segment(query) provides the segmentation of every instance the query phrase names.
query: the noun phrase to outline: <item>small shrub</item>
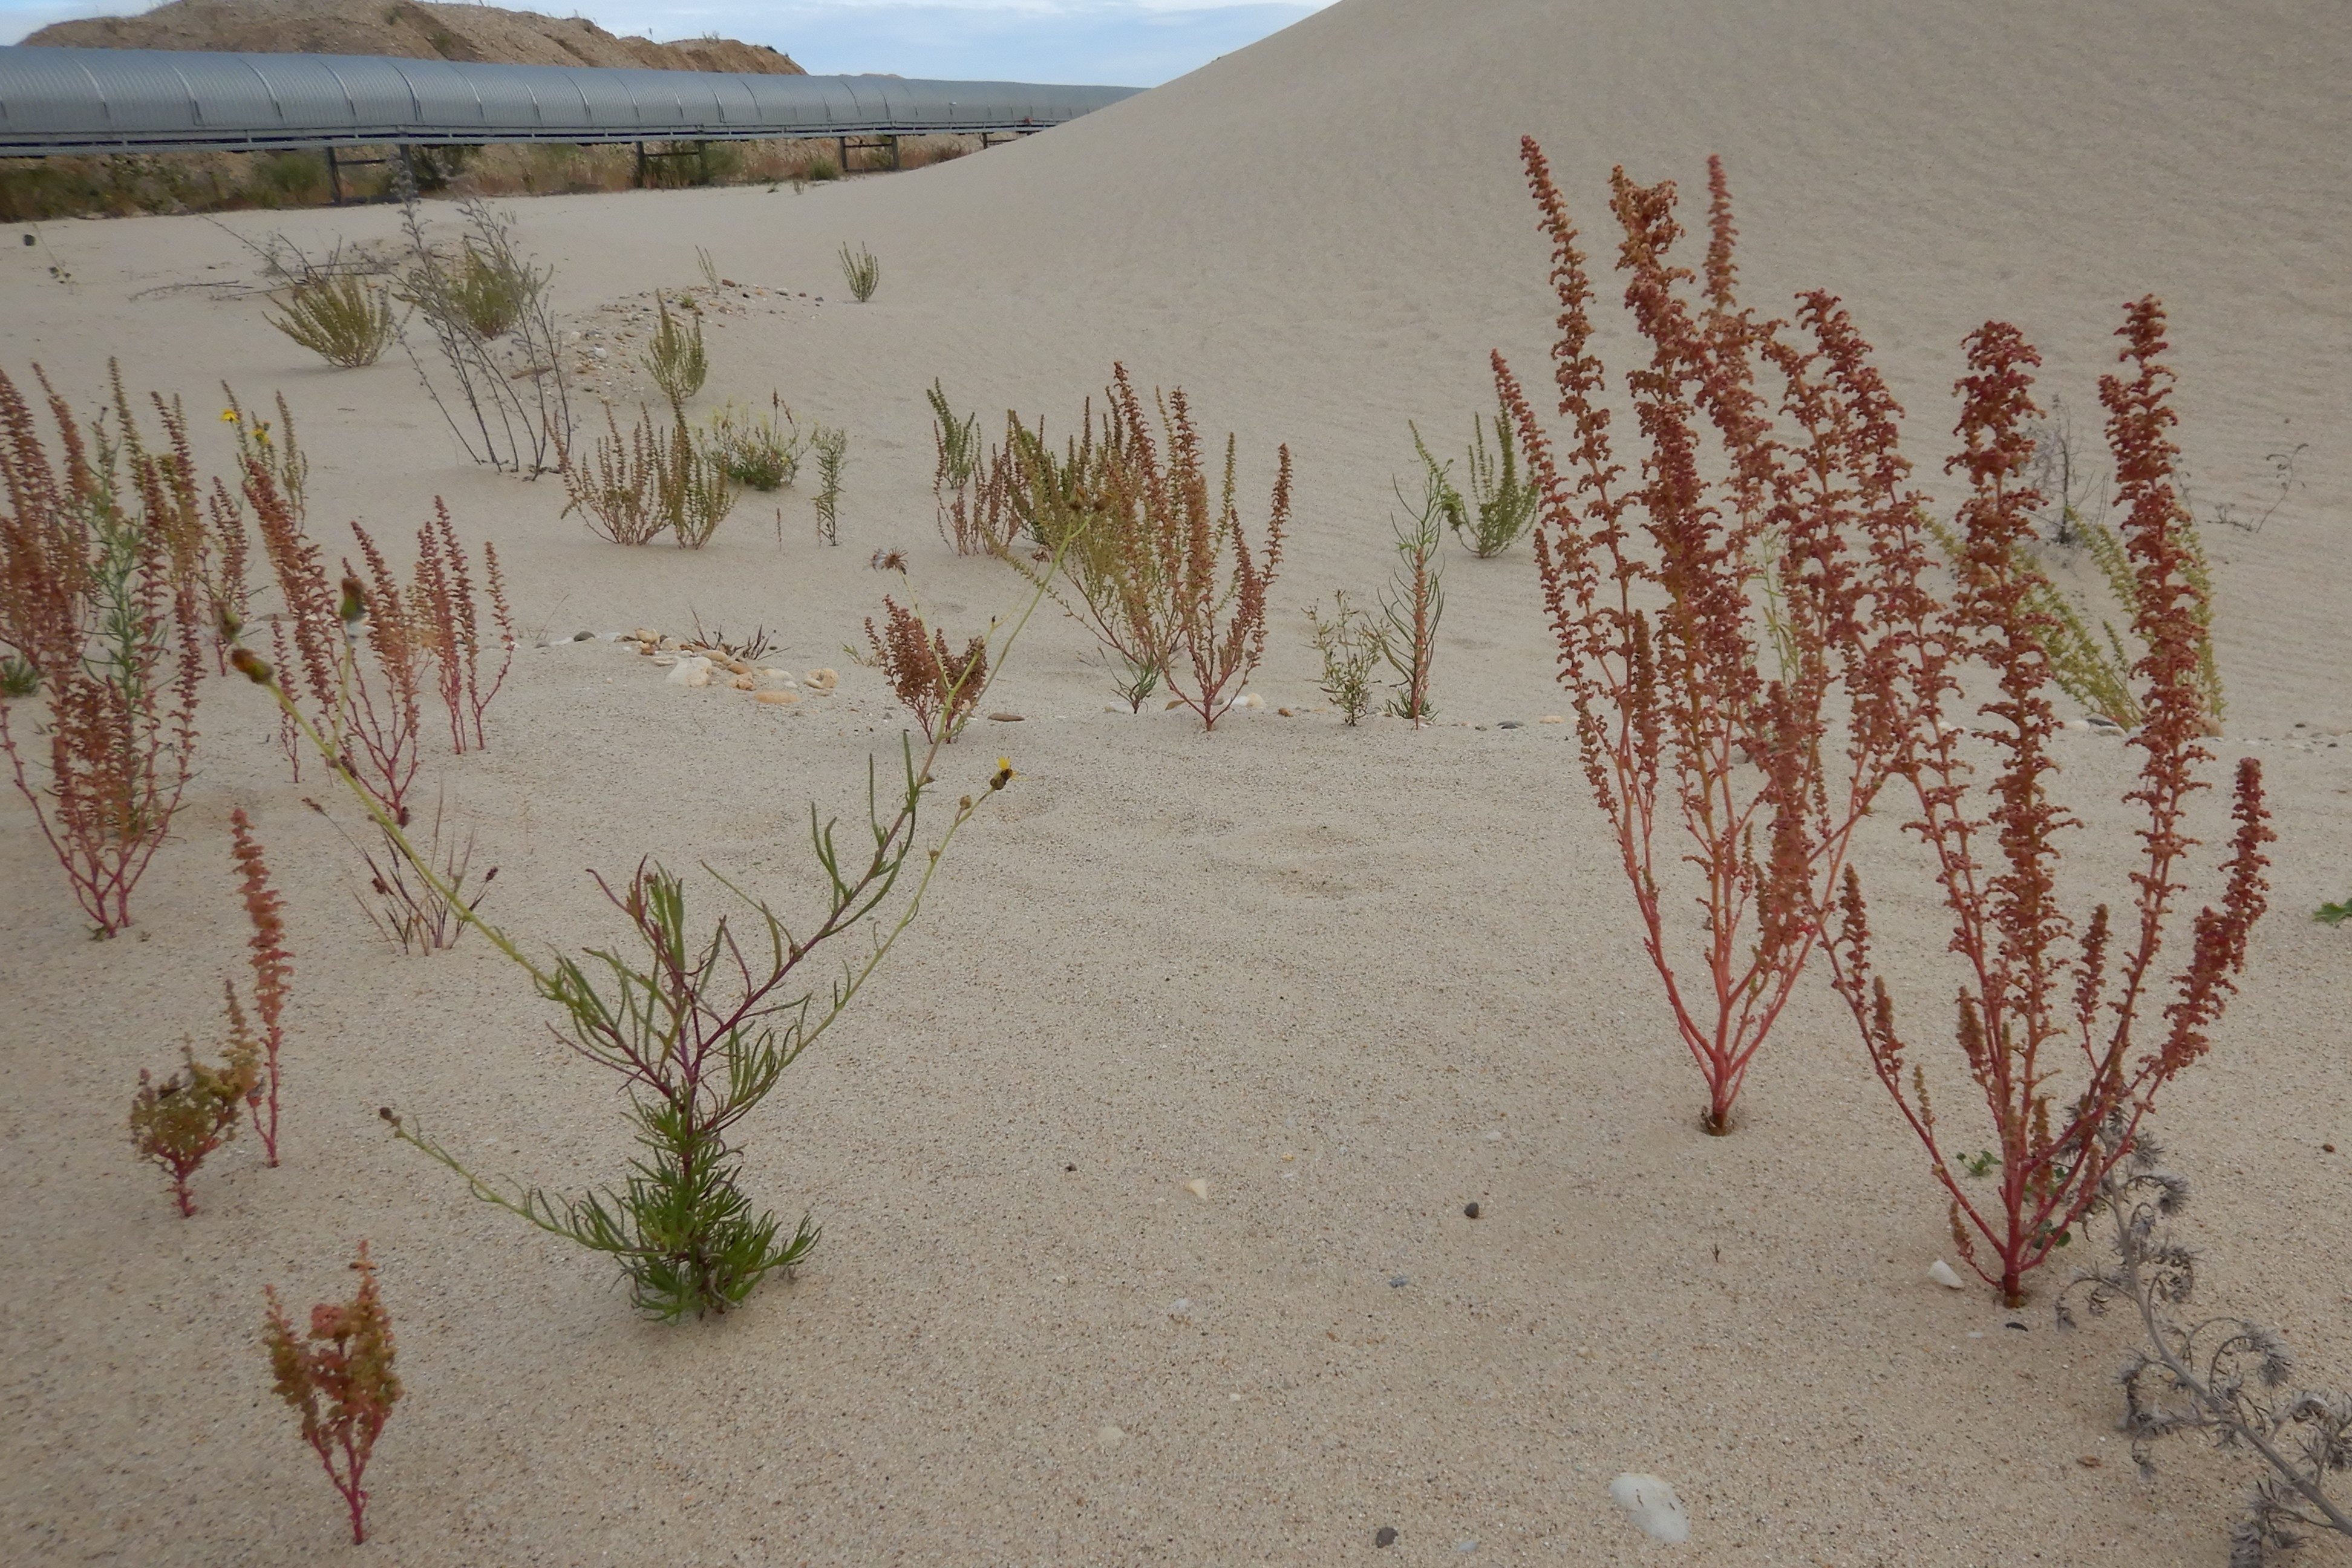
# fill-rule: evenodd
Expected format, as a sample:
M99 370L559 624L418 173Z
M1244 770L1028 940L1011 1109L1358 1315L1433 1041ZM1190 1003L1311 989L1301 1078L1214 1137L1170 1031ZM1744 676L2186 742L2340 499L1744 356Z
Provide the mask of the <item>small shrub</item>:
M656 294L657 325L642 361L653 381L682 419L683 405L701 390L707 378L708 365L700 312L688 310L689 326L682 331L669 310L666 298Z
M365 1542L364 1514L369 1496L362 1477L393 1408L404 1392L395 1370L396 1353L390 1318L382 1302L373 1266L362 1239L351 1268L361 1275L359 1289L351 1301L313 1306L305 1334L289 1320L273 1287L265 1290L268 1314L262 1337L271 1363L274 1393L299 1415L302 1439L314 1451L346 1507L353 1545Z
M2338 926L2352 919L2352 898L2348 898L2343 901L2335 903L2323 903L2315 912L2314 918L2320 922L2332 926Z
M1335 590L1332 614L1326 619L1311 605L1306 608L1312 645L1322 661L1319 687L1327 700L1338 707L1347 726L1356 726L1370 709L1373 689L1372 671L1385 656L1386 647L1382 628L1372 622L1365 612L1350 603L1345 590Z
M803 165L801 177L810 183L827 183L841 180L844 172L833 158L818 155Z
M1924 711L1903 734L1895 772L1910 784L1920 814L1911 826L1931 849L1966 978L1958 994L1957 1045L1990 1112L2001 1166L1998 1192L1986 1198L1960 1186L1942 1149L1923 1070L1910 1059L1888 984L1874 973L1860 878L1847 868L1830 953L1833 984L1851 1008L1874 1068L1927 1152L1948 1196L1950 1230L1962 1258L2013 1307L2023 1300L2025 1277L2072 1237L2166 1084L2201 1058L2245 963L2250 931L2266 908L2263 846L2272 839L2257 761L2239 762L2221 900L2194 916L2188 960L2170 978L2160 1043L2135 1039L2164 982L2157 963L2189 868L2188 805L2200 789L2206 700L2197 679L2204 596L2184 534L2187 515L2172 479L2170 384L2162 308L2150 297L2126 307L2122 358L2132 375L2102 377L2127 552L2136 574L2134 633L2149 650L2135 668L2145 723L2130 743L2143 753L2139 780L2126 799L2146 815L2131 904L2117 933L2103 903L2078 930L2057 901L2062 832L2074 822L2053 797L2054 713L2031 568L2021 549L2039 498L2021 482L2030 460L2031 371L2040 358L2012 325L1991 321L1971 335L1958 457L1971 489L1961 513L1958 588L1948 625L1916 645ZM1992 669L1999 689L1975 734L1941 720L1943 700L1958 692L1953 649L1967 650ZM1983 805L1971 799L1971 742L1992 751L1998 775ZM2063 1047L2084 1068L2075 1083L2044 1052Z
M845 242L840 248L839 258L845 279L855 299L861 303L868 302L878 287L880 269L878 259L862 245L854 253Z
M988 639L984 635L971 637L961 656L951 655L945 633L930 628L917 608L902 606L886 595L886 627L878 632L871 616L866 620L866 634L876 661L895 694L914 714L927 741L951 744L968 721L989 680Z
M838 517L842 479L845 471L848 439L846 430L815 426L809 440L818 460L819 490L814 501L819 542L828 545L838 545Z
M730 478L723 456L696 437L681 419L673 427L664 470L663 501L676 542L680 548L702 549L731 510L739 492Z
M340 368L357 368L375 363L394 338L395 324L389 290L345 272L294 285L278 316L268 318L272 327Z
M1010 468L1002 458L983 468L983 445L978 434L978 414L958 416L946 396L942 385L936 380L926 395L932 409L935 454L934 492L939 532L961 554L994 554L1010 542L1003 528L1009 514L1003 496Z
M404 225L411 257L401 291L430 332L445 377L436 379L412 346L408 352L427 393L472 461L533 479L556 464L572 439L572 421L565 362L550 292L553 271L526 261L513 244L510 222L476 199L459 205L467 230L457 260L445 260L427 242L415 187L403 185Z
M179 1212L184 1219L196 1212L187 1182L209 1154L232 1138L260 1080L260 1046L251 1036L232 984L226 991L229 1038L224 1059L217 1068L196 1060L192 1047L183 1044L184 1068L157 1085L142 1068L129 1122L133 1147L142 1158L162 1168L170 1179Z
M1396 494L1408 511L1395 521L1395 548L1400 558L1389 590L1381 597L1381 651L1399 679L1386 706L1390 715L1409 720L1417 730L1427 723L1434 711L1429 694L1438 626L1444 605L1437 555L1449 507L1459 510L1460 498L1451 486L1447 466L1439 466L1421 446L1424 468L1423 497L1418 506L1405 500L1401 486Z
M744 414L731 405L714 413L709 423L709 443L719 458L728 477L738 485L765 493L790 486L795 479L804 439L789 407L772 393L772 409L765 415Z
M372 924L404 953L431 952L454 947L468 927L467 916L478 910L498 873L497 866L488 868L469 892L477 836L469 829L460 841L453 829L445 829L446 796L436 796L436 809L422 837L411 839L435 874L430 880L415 875L395 842L386 836L380 852L368 849L348 833L316 800L305 797L304 805L329 820L359 857L365 869L365 893L354 889L354 898Z

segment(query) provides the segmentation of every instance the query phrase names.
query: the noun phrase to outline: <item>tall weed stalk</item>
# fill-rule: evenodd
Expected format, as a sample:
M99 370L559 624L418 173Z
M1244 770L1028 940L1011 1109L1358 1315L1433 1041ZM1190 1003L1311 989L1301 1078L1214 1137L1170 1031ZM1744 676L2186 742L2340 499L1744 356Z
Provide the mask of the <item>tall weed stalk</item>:
M421 384L472 462L530 478L555 468L573 430L569 385L549 289L554 272L526 261L515 247L509 221L476 199L459 205L466 228L455 262L436 253L425 236L422 215L414 189L404 184L404 225L411 252L403 293L425 325L439 371L436 374L402 331L401 337Z

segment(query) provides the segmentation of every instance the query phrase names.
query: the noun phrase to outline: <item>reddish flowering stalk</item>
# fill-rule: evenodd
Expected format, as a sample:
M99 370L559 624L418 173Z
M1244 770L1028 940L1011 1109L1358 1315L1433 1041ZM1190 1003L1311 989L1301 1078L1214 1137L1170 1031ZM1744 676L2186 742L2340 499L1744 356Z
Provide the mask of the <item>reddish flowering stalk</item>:
M302 1438L313 1449L346 1504L353 1545L363 1543L367 1493L362 1481L373 1447L403 1388L394 1371L395 1351L389 1316L383 1306L364 1240L352 1267L362 1275L359 1290L349 1303L321 1303L311 1308L307 1337L299 1335L272 1287L265 1289L269 1310L263 1337L271 1359L275 1393L299 1415Z
M1820 936L1808 910L1835 887L1854 829L1887 775L1921 705L1902 678L1918 663L1906 653L1932 622L1923 524L1894 423L1900 413L1869 361L1869 350L1833 296L1801 297L1801 346L1738 304L1734 224L1720 162L1712 162L1709 240L1703 278L1667 260L1679 237L1673 185L1636 186L1619 169L1612 183L1626 300L1651 356L1625 377L1645 451L1637 485L1615 458L1603 363L1591 353L1592 288L1576 230L1541 152L1531 138L1521 143L1530 185L1553 246L1552 281L1560 304L1553 374L1575 445L1559 454L1500 353L1492 362L1542 500L1534 549L1589 785L1609 820L1676 1028L1708 1084L1705 1129L1726 1133L1748 1068L1788 1001ZM1677 897L1690 896L1701 915L1696 983L1670 936ZM1835 731L1831 704L1843 697L1852 717ZM1759 369L1775 377L1778 406L1758 385Z
M1922 641L1911 686L1928 696L1927 722L1912 729L1897 771L1913 785L1920 815L1911 825L1934 855L1965 977L1958 997L1957 1042L1991 1114L2001 1173L1990 1196L1962 1184L1942 1152L1923 1069L1908 1060L1889 986L1872 971L1868 919L1858 875L1847 870L1830 952L1833 982L1855 1016L1874 1068L1927 1151L1948 1197L1951 1231L1961 1256L2013 1306L2024 1300L2025 1277L2068 1240L2167 1083L2210 1048L2210 1033L2245 964L2249 931L2265 908L2268 826L2257 763L2237 766L2233 834L2221 902L2195 917L2190 957L2173 975L2162 1044L2135 1057L2135 1033L2159 983L2156 965L2194 840L2183 825L2207 751L2196 645L2206 609L2173 472L2162 309L2150 298L2127 307L2123 358L2134 374L2101 379L2126 547L2139 585L2134 627L2148 650L2133 669L2147 721L2129 742L2144 753L2138 784L2125 798L2146 813L2133 906L2119 934L2101 904L2078 933L2054 895L2062 831L2077 825L2049 795L2055 729L2041 579L2021 548L2041 497L2021 482L2032 453L2031 370L2040 359L2013 326L1991 321L1969 337L1959 452L1948 466L1969 476L1948 642ZM1940 720L1954 652L1981 660L1997 678L1973 733ZM1996 758L1988 801L1971 799L1971 741ZM2062 1085L2064 1060L2080 1052L2080 1082Z
M268 1166L279 1164L277 1140L279 1106L279 1055L283 1038L282 1015L292 971L291 955L284 946L283 899L270 884L268 868L246 812L239 806L231 815L233 854L239 871L241 898L254 931L249 942L262 1059L260 1077L248 1099L255 1130L262 1142ZM231 1006L236 1006L232 987Z

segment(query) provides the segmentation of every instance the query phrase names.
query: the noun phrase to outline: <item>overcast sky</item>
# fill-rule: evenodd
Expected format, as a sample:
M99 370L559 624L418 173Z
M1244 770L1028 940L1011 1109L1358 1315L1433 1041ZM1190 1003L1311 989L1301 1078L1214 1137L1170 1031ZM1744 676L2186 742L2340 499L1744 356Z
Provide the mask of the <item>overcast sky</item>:
M813 73L877 71L913 77L1152 86L1179 76L1322 8L1329 0L541 0L538 7L557 15L585 15L614 33L646 35L665 41L710 33L782 48ZM107 12L130 13L147 8L132 0L0 0L0 40L12 42L51 21ZM508 0L514 8L532 8L527 0Z

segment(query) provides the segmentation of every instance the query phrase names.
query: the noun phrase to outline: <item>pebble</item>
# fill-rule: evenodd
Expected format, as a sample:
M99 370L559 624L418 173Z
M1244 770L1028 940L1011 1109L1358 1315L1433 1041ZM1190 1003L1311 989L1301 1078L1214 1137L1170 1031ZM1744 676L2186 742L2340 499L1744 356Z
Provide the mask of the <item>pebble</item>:
M1196 1178L1184 1184L1186 1190L1197 1198L1206 1200L1209 1196L1209 1183L1204 1179Z
M1017 713L1008 712L992 712L986 716L991 721L1010 723L1024 721L1024 716Z
M1546 725L1556 725L1565 723L1564 717L1558 715L1548 715L1540 718L1537 722Z
M584 642L597 639L597 634L589 630L582 630L574 633L570 640L576 642Z
M666 679L670 683L693 688L707 687L711 681L711 661L704 658L696 657L676 661Z
M1173 1319L1181 1321L1189 1318L1192 1305L1188 1298L1178 1298L1170 1307L1169 1315Z
M782 689L772 689L755 692L754 700L762 704L779 706L790 706L799 703L800 698L796 692Z
M1513 730L1523 727L1523 722L1518 721L1503 721L1496 723L1496 728L1502 730Z
M752 691L758 684L754 677L747 672L736 674L732 679L730 684L735 690Z
M1293 710L1286 706L1276 710L1277 716L1287 718L1294 717Z
M1233 705L1235 709L1249 710L1262 710L1265 705L1263 698L1258 693L1246 693L1236 699Z
M657 667L666 667L677 665L677 661L675 656L661 654L656 654L652 656L654 664Z
M1932 1263L1927 1272L1927 1279L1949 1289L1958 1290L1966 1289L1966 1283L1940 1257Z
M830 668L819 668L809 670L804 679L808 686L820 692L829 692L835 689L838 682L837 673Z
M658 642L660 636L657 630L639 626L630 634L633 640L648 643Z
M1478 1202L1473 1201L1465 1205L1464 1211L1465 1216L1475 1221L1482 1216L1482 1207Z
M1122 1428L1115 1425L1107 1424L1097 1428L1096 1438L1098 1447L1107 1451L1116 1448L1125 1441L1128 1436Z
M1391 1545L1398 1540L1398 1532L1394 1527L1383 1525L1374 1532L1373 1542L1376 1548L1384 1548Z
M1648 1473L1623 1473L1609 1482L1609 1495L1629 1515L1634 1524L1652 1538L1668 1543L1682 1543L1688 1540L1689 1528L1687 1513L1670 1483Z
M1387 1282L1391 1289L1403 1289L1409 1282L1408 1275L1401 1274L1390 1276Z

